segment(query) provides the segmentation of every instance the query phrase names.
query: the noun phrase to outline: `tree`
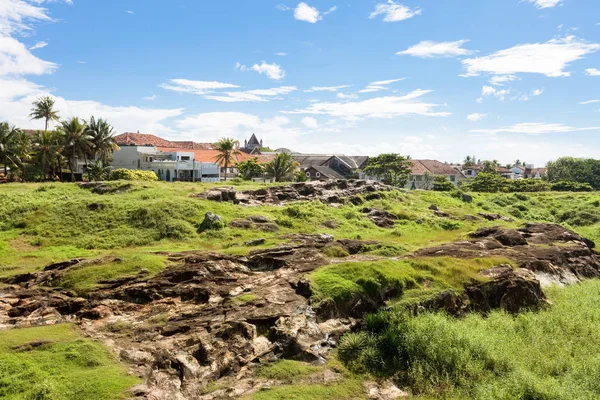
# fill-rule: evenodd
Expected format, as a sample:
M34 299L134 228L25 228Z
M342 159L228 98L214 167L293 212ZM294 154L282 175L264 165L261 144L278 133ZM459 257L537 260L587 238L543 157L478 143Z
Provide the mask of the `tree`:
M253 158L246 161L237 163L235 166L238 171L239 171L241 175L244 180L250 180L253 178L263 176L265 169L262 165L258 164L258 158Z
M509 180L495 173L482 172L465 184L467 190L470 190L476 192L481 192L494 193L499 192L504 190Z
M87 133L87 125L83 123L76 117L75 117L70 120L61 122L61 129L64 133L64 153L69 160L71 175L71 180L74 181L74 166L76 159L80 157L84 158L87 167L87 154L91 151L92 145L91 138Z
M105 120L101 118L97 120L92 116L89 121L86 122L87 126L87 134L91 137L92 149L92 156L95 161L99 155L103 164L106 165L110 159L110 157L114 151L119 150L119 148L114 137L113 127Z
M38 98L38 100L33 103L33 107L31 110L30 119L45 119L45 131L49 130L48 129L49 122L52 121L58 122L59 120L58 112L54 110L55 100L48 96Z
M435 182L434 181L435 176L428 171L426 171L423 176L423 189L428 190L430 190L433 182Z
M35 162L40 166L44 179L48 179L48 171L51 171L51 175L55 175L56 167L60 168L60 162L59 162L63 148L59 134L55 131L38 131L35 136L33 148L35 155Z
M483 168L482 172L487 173L496 173L499 166L498 162L495 160L493 161L484 161L483 164Z
M222 138L216 143L215 143L214 147L219 153L215 158L216 162L224 166L225 170L224 180L227 181L227 170L231 163L233 159L237 160L238 156L241 155L241 151L239 149L239 141L231 138Z
M22 133L19 128L9 126L8 122L2 122L0 125L0 161L3 165L4 171L4 176L8 178L8 167L11 166L11 172L13 168L22 167L22 161L24 154L22 143Z
M600 160L568 157L563 157L547 164L547 177L550 182L570 181L573 182L586 183L590 185L596 190L600 190Z
M475 165L475 160L476 162L475 156L466 156L463 162L463 166L466 167L471 167Z
M266 165L265 170L270 177L274 178L276 182L280 182L293 179L293 177L298 173L299 164L294 160L290 154L286 153L280 153L269 163Z
M436 191L446 192L451 191L456 188L455 187L454 185L446 176L440 175L434 177L433 182L433 190Z
M398 154L390 154L382 154L376 157L369 158L367 165L363 171L369 175L380 178L384 183L395 186L401 187L405 186L409 179L412 168L412 164L409 157L405 157Z

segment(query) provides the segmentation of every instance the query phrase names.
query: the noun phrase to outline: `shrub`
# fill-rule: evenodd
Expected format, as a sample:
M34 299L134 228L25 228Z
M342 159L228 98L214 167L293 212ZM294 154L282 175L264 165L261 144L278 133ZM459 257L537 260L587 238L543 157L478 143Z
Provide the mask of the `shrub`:
M596 213L586 210L569 210L559 213L556 217L557 221L561 223L566 223L573 226L589 226L594 224L600 221L600 216Z
M323 252L326 256L334 258L344 258L349 256L349 254L346 250L339 246L332 246L324 249Z
M461 223L456 221L447 220L443 220L439 222L439 226L443 229L448 231L457 230L461 228Z
M567 181L562 181L551 184L551 190L556 191L584 192L590 192L594 190L591 185L587 183L582 183Z
M159 179L157 175L152 171L133 170L125 169L117 169L112 172L111 176L111 180L141 181L158 181Z
M455 185L445 176L435 176L433 182L433 191L449 192L454 190L455 189Z
M284 216L280 216L275 220L276 224L282 227L291 228L295 227L294 226L294 223L292 219L288 217Z
M465 184L464 185L467 189L475 192L494 193L503 191L506 186L508 179L494 173L484 173L482 172Z
M547 182L537 179L527 178L529 179L508 180L507 191L512 192L542 192L550 190L550 186Z

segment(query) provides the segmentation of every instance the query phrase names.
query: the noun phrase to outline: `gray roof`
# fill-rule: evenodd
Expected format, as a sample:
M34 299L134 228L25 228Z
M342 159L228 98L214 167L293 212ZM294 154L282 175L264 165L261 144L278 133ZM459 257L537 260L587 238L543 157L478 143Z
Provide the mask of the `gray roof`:
M328 167L324 166L312 166L308 168L311 168L315 170L321 174L321 176L332 179L345 179L345 177L332 169Z
M330 159L336 158L353 170L362 168L368 160L368 156L351 156L327 154L292 154L293 159L300 163L301 167L316 166L322 166L327 165Z

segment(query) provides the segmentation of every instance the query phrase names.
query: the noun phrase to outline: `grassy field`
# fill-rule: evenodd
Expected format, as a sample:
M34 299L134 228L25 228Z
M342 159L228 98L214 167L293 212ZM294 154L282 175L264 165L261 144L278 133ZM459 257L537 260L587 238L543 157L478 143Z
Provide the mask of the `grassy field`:
M600 399L600 332L597 327L600 322L600 281L595 280L564 288L553 287L548 294L554 306L539 312L528 312L514 316L498 311L493 312L486 318L474 313L460 320L440 313L425 313L416 317L410 317L394 312L382 312L366 319L367 332L345 336L340 345L340 355L353 370L361 372L367 371L382 377L390 377L410 388L418 398L471 399L481 400L538 399Z
M127 376L126 372L101 344L82 338L72 325L55 325L45 327L9 330L0 333L0 398L11 400L52 400L56 399L67 400L112 400L125 398L125 390L139 382L136 376Z

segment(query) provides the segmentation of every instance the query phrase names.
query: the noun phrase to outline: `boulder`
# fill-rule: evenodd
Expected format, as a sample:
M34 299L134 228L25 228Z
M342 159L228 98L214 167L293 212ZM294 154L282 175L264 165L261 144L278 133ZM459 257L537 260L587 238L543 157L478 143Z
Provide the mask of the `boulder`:
M462 201L466 203L472 203L473 201L473 197L471 195L464 193L461 196Z
M198 232L201 233L205 231L212 230L220 230L224 228L224 223L221 216L211 212L207 212L203 221L198 228Z

